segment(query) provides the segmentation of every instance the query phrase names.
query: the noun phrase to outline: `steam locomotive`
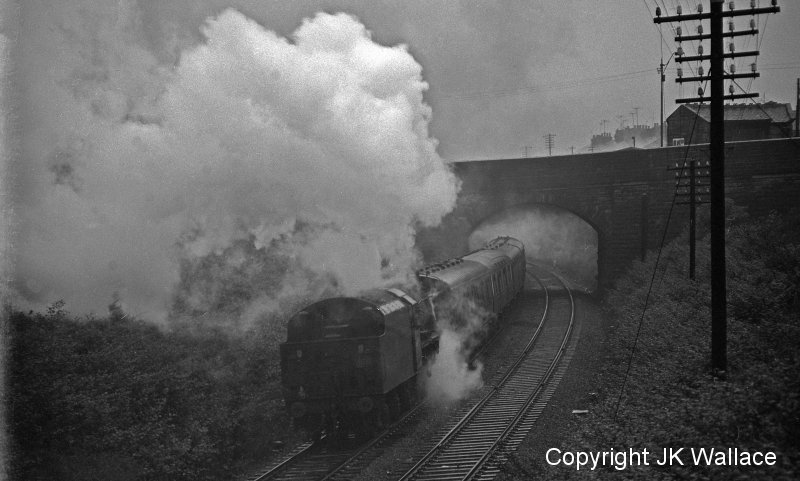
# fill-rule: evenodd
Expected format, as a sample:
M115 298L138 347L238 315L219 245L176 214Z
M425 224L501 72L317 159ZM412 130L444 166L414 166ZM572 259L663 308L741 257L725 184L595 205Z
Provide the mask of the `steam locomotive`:
M421 292L415 296L396 288L372 289L353 297L330 298L309 305L292 316L288 322L286 342L280 345L282 383L285 402L296 427L317 435L323 431L331 433L346 429L354 433L374 432L394 420L412 405L417 394L417 375L424 370L438 349L439 329L436 318L449 317L466 308L481 311L485 322L496 319L498 315L524 287L525 269L524 245L512 237L497 237L482 248L463 256L425 267L417 272Z

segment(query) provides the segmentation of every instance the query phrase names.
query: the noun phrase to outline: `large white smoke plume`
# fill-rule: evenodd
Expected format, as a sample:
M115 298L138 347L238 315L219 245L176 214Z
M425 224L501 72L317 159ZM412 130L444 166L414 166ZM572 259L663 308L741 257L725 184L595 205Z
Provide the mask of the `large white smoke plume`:
M435 225L454 205L458 182L436 153L436 141L429 136L430 109L423 101L424 83L420 66L403 46L387 47L374 43L367 28L349 14L319 14L303 23L288 40L277 35L235 10L228 9L200 26L204 41L176 53L177 63L165 62L148 40L138 3L121 1L106 5L59 3L41 8L52 21L33 22L31 35L48 46L27 45L21 52L22 127L25 131L15 199L20 226L16 241L16 289L23 302L40 306L64 298L70 311L104 313L111 300L118 296L125 310L142 318L165 319L178 313L242 324L285 307L286 302L333 292L350 292L406 279L417 264L412 225ZM36 58L42 50L52 55Z

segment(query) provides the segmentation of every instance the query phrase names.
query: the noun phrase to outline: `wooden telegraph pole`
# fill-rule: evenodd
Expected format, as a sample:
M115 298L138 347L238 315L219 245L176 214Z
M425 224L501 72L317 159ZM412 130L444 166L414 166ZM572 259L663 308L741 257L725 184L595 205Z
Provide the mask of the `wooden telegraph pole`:
M676 186L676 195L680 200L675 204L688 205L690 209L689 240L690 251L689 256L689 279L695 279L696 269L696 210L698 205L708 204L709 186L709 174L708 170L709 162L705 162L704 168L698 159L692 159L680 166L676 161L675 166L666 170L675 172ZM688 178L684 175L688 169Z
M702 71L695 77L675 79L679 82L695 81L699 82L710 81L709 96L705 96L702 87L698 91L698 98L678 99L677 103L703 102L710 101L710 170L709 175L710 195L711 273L711 305L712 309L711 330L711 367L716 374L723 375L727 368L726 338L727 316L725 246L725 197L724 174L724 99L756 98L758 93L751 93L724 95L723 80L759 76L755 72L736 74L732 70L726 74L724 70L724 58L758 56L758 51L735 52L732 46L728 54L724 53L723 38L758 34L755 28L745 31L723 33L723 17L730 17L780 12L776 0L772 0L772 7L756 8L755 2L751 2L750 9L736 10L734 2L729 2L729 11L723 12L724 0L710 0L710 13L703 13L702 4L698 6L698 12L684 15L678 6L676 16L662 17L660 8L656 9L655 23L710 20L710 35L702 34L702 29L698 29L698 35L682 36L680 29L675 41L680 42L686 40L710 40L710 55L684 56L681 47L676 54L676 62L701 61L710 60L710 76L703 76Z
M552 149L555 144L555 134L549 133L544 136L546 146L548 149L548 155L552 156Z
M711 330L711 362L713 371L724 372L727 368L727 318L725 240L725 197L724 174L724 108L723 63L722 12L723 0L711 0L711 26L710 93L711 97L710 130L710 196L711 290L712 325Z

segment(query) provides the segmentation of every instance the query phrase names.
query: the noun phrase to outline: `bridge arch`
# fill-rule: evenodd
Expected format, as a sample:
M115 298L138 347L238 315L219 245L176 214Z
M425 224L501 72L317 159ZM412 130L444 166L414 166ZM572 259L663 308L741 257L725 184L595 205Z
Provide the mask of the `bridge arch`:
M519 239L525 244L527 259L553 266L577 287L588 292L596 292L598 285L600 242L603 234L595 223L579 214L557 204L536 202L526 202L508 207L489 214L476 222L468 237L469 249L476 249L492 238L501 235L509 235Z
M431 262L462 254L469 248L468 237L485 219L518 205L551 204L568 210L592 226L598 234L598 278L600 291L611 285L633 260L642 258L647 250L657 248L662 239L670 240L680 233L688 220L688 206L675 204L675 179L668 167L693 158L708 158L708 144L648 149L625 149L620 151L552 157L465 161L452 164L453 171L462 183L454 210L444 218L439 226L417 231L416 244L425 261ZM756 216L773 210L782 211L800 203L800 144L794 139L764 140L726 143L726 196Z

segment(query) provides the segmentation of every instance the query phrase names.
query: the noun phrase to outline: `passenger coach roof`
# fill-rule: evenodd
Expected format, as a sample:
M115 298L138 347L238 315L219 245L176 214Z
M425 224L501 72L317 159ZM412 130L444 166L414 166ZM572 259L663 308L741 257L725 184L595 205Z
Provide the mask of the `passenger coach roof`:
M498 237L489 242L486 247L475 251L460 258L452 259L448 261L425 268L418 272L419 277L441 282L452 288L461 283L478 277L490 271L510 262L524 252L523 244L517 239L510 237Z
M438 280L452 287L464 281L481 275L489 270L486 264L464 257L462 262L456 264L443 269L422 276Z
M488 268L492 268L509 260L509 256L505 252L497 250L480 250L462 257L466 261L473 261L485 266Z

